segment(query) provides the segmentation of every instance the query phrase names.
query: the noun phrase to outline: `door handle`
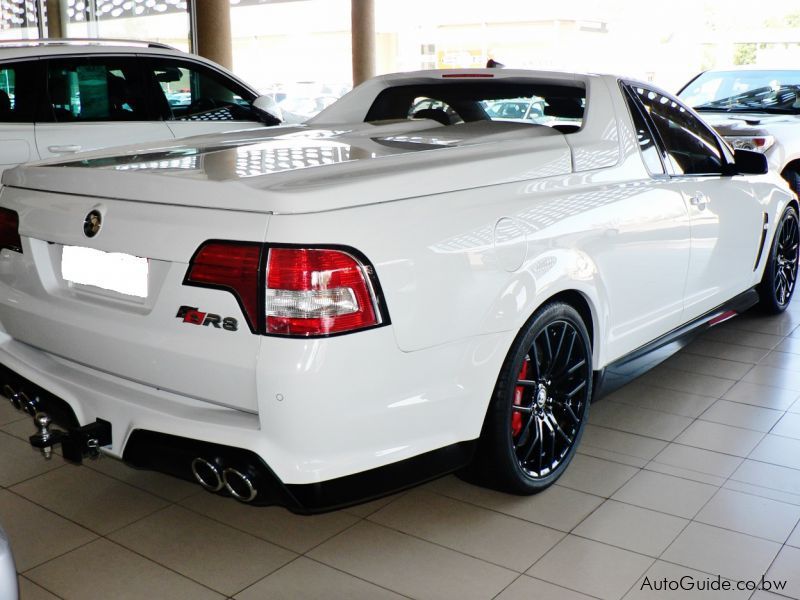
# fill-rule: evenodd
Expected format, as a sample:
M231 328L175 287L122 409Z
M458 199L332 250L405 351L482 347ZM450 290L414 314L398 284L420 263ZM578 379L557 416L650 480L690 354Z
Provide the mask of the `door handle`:
M703 193L698 193L690 198L689 201L692 206L696 206L700 210L704 210L709 203L709 199Z
M76 153L80 151L82 147L79 145L54 145L48 147L48 150L53 153Z

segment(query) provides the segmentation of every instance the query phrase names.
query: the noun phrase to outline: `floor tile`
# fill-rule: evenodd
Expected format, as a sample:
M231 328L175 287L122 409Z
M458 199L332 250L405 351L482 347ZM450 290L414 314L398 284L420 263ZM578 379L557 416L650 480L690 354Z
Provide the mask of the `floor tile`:
M795 528L793 532L790 536L786 543L786 544L791 546L800 548L800 522Z
M637 435L588 424L585 428L584 435L581 442L581 447L595 447L612 452L619 455L626 455L649 461L667 446L667 442Z
M362 518L364 518L375 512L381 508L403 496L407 492L402 492L383 497L366 503L359 504L345 508L343 511L349 514Z
M614 495L611 499L685 518L692 518L715 493L719 489L714 486L683 479L649 471L642 471L633 478Z
M800 395L796 391L761 385L740 381L733 386L722 398L727 400L784 411L793 405Z
M589 418L589 423L594 425L667 441L671 441L685 429L693 420L685 417L664 412L640 408L612 401L605 401L593 406Z
M703 508L693 519L699 522L771 540L780 543L784 543L800 519L800 506L783 503L761 497L725 489L721 489Z
M0 456L4 457L0 464L0 486L7 487L63 466L65 462L59 457L55 456L49 460L45 459L39 450L5 432L0 432Z
M25 499L5 490L0 490L0 522L8 535L18 571L23 572L50 559L91 541L98 536L93 533Z
M521 572L527 569L565 536L562 532L436 494L423 491L413 491L370 516L370 520L385 526L501 566Z
M800 370L800 355L791 353L776 351L772 351L759 362L760 365L784 369L791 370Z
M756 591L750 598L750 600L786 600L787 596L783 596L776 593L761 591Z
M573 590L610 600L621 598L627 591L652 564L654 560L648 557L593 541L569 535L528 571L530 575Z
M465 600L489 598L497 594L517 577L516 573L369 522L361 522L312 550L309 554L311 558L381 586L414 598L446 599L457 598Z
M800 439L800 414L788 413L783 416L777 424L771 431L772 434L796 439Z
M606 400L669 413L692 418L696 418L710 406L716 400L712 397L682 392L647 385L636 380L607 396Z
M426 489L460 500L500 512L555 529L566 532L571 530L603 502L603 498L555 485L540 493L532 496L517 496L475 486L464 482L454 477L447 477L427 485Z
M716 580L707 574L663 561L657 561L647 572L643 578L639 580L623 600L668 600L678 598L682 600L746 600L750 597L751 591L698 589L701 585L706 586L708 580ZM735 587L735 582L731 581L730 585ZM676 586L676 589L669 589L669 586Z
M730 478L734 480L791 494L800 495L800 471L793 469L751 460L745 460Z
M641 377L642 382L664 388L683 392L710 396L718 398L728 391L734 384L734 380L699 374L659 366Z
M523 575L516 580L498 596L494 600L594 600L591 597L542 580Z
M762 432L767 432L780 420L784 413L780 411L726 400L719 400L700 416L701 420L714 422L736 427L755 430Z
M573 534L657 558L680 533L689 522L685 519L610 500L602 505L577 527L573 530Z
M110 457L102 456L95 460L84 461L85 466L133 486L170 501L175 502L194 494L202 490L199 485L153 471L133 468L120 461Z
M789 353L800 354L800 339L791 337L787 337L782 341L775 347L775 351L777 351Z
M626 465L581 454L576 454L568 467L558 481L560 486L567 487L606 498L609 497L637 473L639 469Z
M26 414L14 408L6 398L0 395L0 425L5 425L5 424L21 420L28 420L30 423L30 417Z
M645 470L659 473L710 485L717 487L723 486L726 482L726 478L701 472L652 461L645 466Z
M707 573L737 580L748 579L756 580L765 572L780 548L780 544L739 533L699 523L691 523L661 557L663 560L695 569Z
M20 600L58 600L58 597L52 594L48 591L24 577L20 576L18 579L19 592Z
M713 328L703 335L701 339L709 341L755 347L770 350L776 346L783 340L782 336L739 330L723 326Z
M762 432L744 429L721 424L698 420L688 427L675 441L680 444L687 445L699 448L736 456L745 457L753 450L764 436Z
M739 492L798 506L800 506L800 495L793 494L770 488L766 488L729 479L724 483L723 488Z
M304 557L299 557L272 574L235 596L236 600L291 600L308 599L331 600L402 600L402 596L368 582Z
M14 486L13 491L95 532L106 534L154 512L167 504L164 500L138 489L82 466L65 465L64 467Z
M754 460L765 462L794 469L800 469L800 439L787 438L768 434L764 438L748 457Z
M691 343L681 351L685 353L695 354L746 363L756 364L765 357L769 350L740 345L736 344L716 342L702 338Z
M778 593L791 598L800 600L800 549L792 547L785 546L780 552L771 567L767 573L767 578L780 581L786 581L786 586Z
M724 478L730 477L744 460L742 458L676 443L671 443L653 459L653 462L668 465L690 471L695 471Z
M753 363L736 361L681 352L676 354L663 363L665 367L696 373L735 380L739 380L753 367Z
M99 539L30 571L25 575L34 582L66 600L149 600L158 599L181 600L220 600L224 597L203 586L119 546L104 539Z
M267 542L177 506L171 506L109 535L110 539L142 555L228 596L239 592L293 559L297 555Z
M781 314L772 316L749 313L726 323L726 327L742 330L781 336L786 336L792 333L798 326L798 318L789 312L785 312Z
M182 505L217 521L299 553L303 553L357 522L360 518L342 511L338 511L312 516L296 515L281 507L256 507L247 505L203 491L183 501Z
M800 372L793 371L767 366L757 365L745 375L742 381L752 383L780 388L800 392Z

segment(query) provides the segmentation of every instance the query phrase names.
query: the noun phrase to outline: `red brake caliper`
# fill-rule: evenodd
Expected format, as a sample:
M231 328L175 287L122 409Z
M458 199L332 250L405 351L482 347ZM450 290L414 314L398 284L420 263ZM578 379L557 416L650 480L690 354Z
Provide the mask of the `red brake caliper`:
M522 414L518 411L512 411L511 428L513 438L514 437L518 436L522 429L523 423ZM513 403L518 406L522 405L524 390L524 386L516 386L515 389ZM517 378L517 380L524 380L527 378L528 368L528 361L526 358L523 362Z

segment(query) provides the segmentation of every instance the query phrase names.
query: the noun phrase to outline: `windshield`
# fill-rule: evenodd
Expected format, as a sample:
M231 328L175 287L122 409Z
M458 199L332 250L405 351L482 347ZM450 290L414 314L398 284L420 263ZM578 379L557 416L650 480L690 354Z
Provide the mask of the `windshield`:
M678 96L698 111L751 112L766 112L784 114L800 114L800 71L781 70L769 71L765 70L751 71L711 71L703 74L689 84Z

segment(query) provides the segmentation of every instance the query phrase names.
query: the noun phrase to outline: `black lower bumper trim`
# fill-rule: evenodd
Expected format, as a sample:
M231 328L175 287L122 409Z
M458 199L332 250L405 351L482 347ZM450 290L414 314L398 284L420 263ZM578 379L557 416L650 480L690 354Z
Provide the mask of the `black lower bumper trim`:
M52 418L52 422L64 428L74 428L80 425L76 416L70 405L65 401L23 377L4 365L0 363L0 391L7 385L15 392L22 392L29 398L34 401L39 411L45 412Z

